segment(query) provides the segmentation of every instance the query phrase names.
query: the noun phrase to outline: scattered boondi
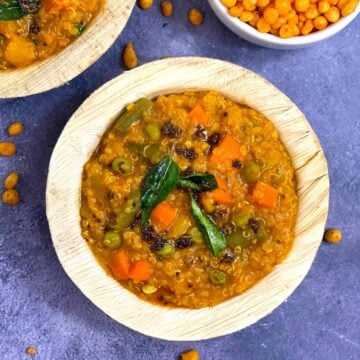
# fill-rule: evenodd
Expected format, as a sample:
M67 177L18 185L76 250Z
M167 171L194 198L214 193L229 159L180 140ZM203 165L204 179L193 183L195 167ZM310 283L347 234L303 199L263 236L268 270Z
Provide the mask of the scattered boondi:
M31 356L35 356L37 353L37 351L35 347L31 346L29 346L26 350L26 354L30 355Z
M12 172L6 177L4 182L5 188L6 190L10 190L15 188L17 186L19 179L19 174L16 172Z
M13 137L13 136L17 136L21 134L22 134L24 128L22 123L20 122L17 122L10 124L8 128L8 134Z
M9 157L15 154L16 150L16 147L14 143L10 142L0 142L0 155L5 157Z
M139 5L142 10L146 10L150 9L153 5L153 0L139 0Z
M10 190L6 190L2 195L2 200L5 204L10 205L17 205L20 201L20 197L18 192L16 191L18 190L11 189Z
M192 24L195 26L199 26L203 23L204 19L204 17L203 13L199 10L195 8L194 8L189 11L188 18L191 24Z
M336 229L329 229L325 231L325 233L324 237L327 242L334 244L339 243L342 239L342 234L340 230Z
M173 14L173 6L171 2L169 1L162 1L161 5L161 9L163 16L168 17L172 16Z
M127 69L132 69L138 66L138 59L134 48L132 43L130 41L125 47L123 55L123 60L125 65Z
M180 359L183 360L200 360L200 357L198 351L192 349L192 350L187 351L181 354Z

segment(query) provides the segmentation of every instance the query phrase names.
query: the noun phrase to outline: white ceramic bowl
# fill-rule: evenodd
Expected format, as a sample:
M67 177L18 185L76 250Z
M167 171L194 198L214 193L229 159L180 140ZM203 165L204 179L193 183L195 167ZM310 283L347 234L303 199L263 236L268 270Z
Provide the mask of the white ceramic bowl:
M354 20L360 11L360 2L355 11L351 14L341 19L336 23L332 24L325 29L305 36L299 36L287 39L283 39L277 36L270 34L261 33L251 26L228 14L227 8L223 6L220 0L208 0L211 7L217 16L226 26L240 37L254 44L264 47L285 50L304 48L329 38L339 32Z
M328 208L329 184L326 160L316 136L301 111L282 93L261 77L239 66L222 61L203 58L172 58L154 62L125 73L104 85L87 99L69 121L59 139L52 156L49 169L46 199L47 214L54 246L62 266L72 280L93 303L118 322L146 335L169 340L200 340L228 334L246 327L265 316L287 299L304 278L314 259L322 239ZM243 294L213 307L196 310L167 308L156 306L141 300L124 288L100 266L87 243L81 236L80 219L80 198L83 167L98 145L103 134L126 104L145 96L152 97L187 90L201 91L216 90L236 102L243 102L256 109L273 121L292 159L296 174L299 203L299 212L296 224L296 239L288 258L261 281Z
M83 34L71 44L60 52L40 62L35 63L27 67L5 71L0 71L0 98L10 98L26 96L43 92L63 85L81 73L89 67L105 53L115 41L128 21L136 0L106 0L105 7L98 15Z

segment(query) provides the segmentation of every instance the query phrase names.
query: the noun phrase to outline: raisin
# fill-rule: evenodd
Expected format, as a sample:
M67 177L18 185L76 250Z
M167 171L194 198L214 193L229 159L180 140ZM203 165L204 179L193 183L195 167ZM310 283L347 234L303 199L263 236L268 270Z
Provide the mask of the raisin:
M185 158L190 161L193 161L197 156L197 155L194 149L190 148L182 148L178 146L175 146L175 152L179 155L183 156Z
M252 218L250 219L249 219L248 223L251 229L254 233L255 234L257 234L259 232L260 228L258 224L256 219Z
M181 175L182 177L186 177L191 175L195 172L194 171L192 167L188 167L183 171L182 170Z
M207 131L202 125L198 124L196 127L196 130L194 134L195 137L198 138L203 141L207 141L208 135L207 136Z
M177 249L184 249L192 246L193 245L193 241L192 237L188 236L182 236L177 240L175 245Z
M239 160L233 160L232 163L232 167L236 168L237 169L243 168L242 167L243 165L241 161Z
M152 252L156 252L161 250L167 242L166 240L159 236L155 239L155 240L150 247L150 249Z
M170 138L180 138L182 132L181 128L175 125L170 121L166 121L168 122L165 122L161 129L162 132Z
M216 133L218 132L214 133L209 137L207 141L210 146L210 151L211 151L217 146L220 141L221 136L220 133Z
M235 259L235 254L230 251L226 251L223 255L222 259L220 260L224 263L231 264Z

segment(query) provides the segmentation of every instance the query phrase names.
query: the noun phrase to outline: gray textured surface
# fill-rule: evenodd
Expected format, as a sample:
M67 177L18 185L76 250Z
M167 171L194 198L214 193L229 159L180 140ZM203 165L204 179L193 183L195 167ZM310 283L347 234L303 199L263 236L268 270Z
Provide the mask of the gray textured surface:
M253 46L240 40L223 26L211 12L205 1L175 1L175 17L168 19L162 18L157 8L145 13L135 9L126 29L111 50L95 65L68 85L48 93L23 99L0 101L0 139L6 138L6 125L19 118L26 126L25 134L17 139L18 153L14 158L0 160L0 179L16 168L22 173L20 189L23 202L13 209L0 203L0 359L9 360L28 359L24 349L32 344L39 350L36 359L52 360L129 359L176 359L180 352L192 347L199 349L203 359L345 359L360 359L360 280L360 225L360 100L360 19L355 20L348 28L328 41L311 48L289 52L274 51ZM134 42L141 62L145 63L166 55L197 55L225 59L246 67L262 75L287 94L305 113L319 137L327 156L331 180L331 199L328 225L341 228L345 237L341 244L332 246L323 243L309 275L289 300L270 315L250 328L226 337L197 343L165 342L140 335L114 322L88 301L66 276L57 259L52 246L45 215L44 200L46 174L51 151L68 118L92 91L122 71L119 58L122 47L129 40ZM206 12L206 21L200 28L193 28L186 20L187 10L195 4Z

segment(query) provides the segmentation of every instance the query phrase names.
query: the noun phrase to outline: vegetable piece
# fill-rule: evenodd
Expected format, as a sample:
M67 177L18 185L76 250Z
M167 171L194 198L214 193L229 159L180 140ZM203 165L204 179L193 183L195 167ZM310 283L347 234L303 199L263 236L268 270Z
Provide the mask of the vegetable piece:
M147 284L142 287L142 289L143 293L147 295L153 294L153 293L157 292L158 289L153 285Z
M173 245L168 242L164 242L164 243L161 248L162 249L157 250L156 253L160 258L167 258L174 254L175 250Z
M190 111L189 115L190 119L196 123L205 126L209 125L208 124L208 118L206 113L203 107L199 104L198 104Z
M237 247L246 248L255 243L255 240L253 236L251 236L252 234L247 231L239 230L226 237L228 245L233 249Z
M4 1L0 2L0 20L17 20L25 16L26 15L22 10L17 0L6 0L8 1Z
M19 181L19 174L16 172L12 172L6 177L4 182L5 188L6 189L8 190L13 189L16 187Z
M145 178L142 188L141 193L142 225L144 225L148 220L153 210L160 202L164 201L169 194L179 182L179 169L175 162L168 156L151 169Z
M67 2L60 0L42 0L42 4L45 10L47 11L58 10L56 11L65 10L68 6Z
M200 357L198 351L192 349L182 353L180 359L181 360L200 360Z
M262 182L256 182L256 183L251 192L250 197L252 201L257 203L265 207L272 207L276 205L277 201L278 194L278 190L274 188L270 185Z
M189 233L192 238L194 243L197 244L202 244L204 241L204 239L200 230L196 227L192 227L189 232Z
M242 175L244 179L247 183L251 183L256 181L259 180L261 173L261 166L258 164L254 162L248 162L245 166L242 172Z
M192 213L199 228L203 235L205 241L207 245L210 250L215 256L219 256L220 253L225 250L227 245L225 237L217 227L215 223L211 220L204 214L195 200L191 195L191 207Z
M210 156L209 160L214 163L223 165L227 168L232 168L232 160L238 160L243 161L245 157L244 151L241 147L240 143L231 135L227 134L213 150L212 154Z
M324 238L326 241L333 244L338 243L342 240L342 234L340 230L336 229L329 229L325 231Z
M127 69L132 69L138 66L138 60L137 55L134 48L132 43L130 41L125 47L123 53L123 60L124 64Z
M242 227L247 225L251 216L252 215L248 213L236 212L232 214L231 219L237 228L238 227Z
M163 153L158 146L154 144L150 144L144 148L144 154L143 154L152 164L156 164L160 162L164 154Z
M185 188L198 191L207 191L212 190L218 188L218 184L216 179L214 175L210 174L193 174L188 176L182 177L180 178L179 185Z
M107 231L104 235L104 244L107 249L112 250L118 249L121 246L122 242L121 237L119 233L114 231Z
M124 280L128 279L129 276L130 264L127 252L123 250L121 250L117 252L111 257L109 265L112 272L115 278L119 280Z
M16 151L16 147L14 143L10 142L0 142L0 156L10 157L10 156L14 155Z
M86 27L84 23L82 22L79 23L75 25L75 26L77 30L78 31L77 36L79 36L85 31Z
M126 176L130 175L133 171L133 164L131 160L126 158L120 157L116 157L112 162L111 166L114 171L122 175Z
M22 67L28 65L33 62L37 59L36 48L35 44L31 41L24 38L17 36L13 36L9 41L5 49L5 58L8 62L14 66L18 67Z
M115 129L120 132L123 133L129 130L130 126L136 122L140 121L144 114L149 113L153 107L153 103L150 99L142 98L136 102L123 114L118 118L114 126Z
M205 197L213 203L223 205L227 205L231 204L233 200L231 195L229 191L229 188L227 184L220 176L216 176L216 180L218 185L218 188L207 193L203 195ZM205 198L204 201L206 201Z
M168 238L176 239L180 237L185 234L190 226L191 222L189 216L188 216L184 214L179 214L176 219L172 225L170 230L166 233Z
M151 123L146 126L145 130L149 137L151 141L155 142L159 140L161 136L161 131L159 127L156 124L152 123Z
M166 201L163 201L156 206L152 212L150 218L152 223L158 230L163 231L169 228L174 222L177 216L177 209L171 205L171 204Z
M210 281L215 285L222 285L226 283L227 281L227 275L223 272L218 270L212 269L208 273Z
M132 264L129 271L129 275L128 275L130 279L138 281L147 281L150 276L150 264L145 260L138 260Z
M5 204L10 205L15 205L19 204L20 200L20 196L17 190L11 189L10 190L6 190L2 195L2 200Z

